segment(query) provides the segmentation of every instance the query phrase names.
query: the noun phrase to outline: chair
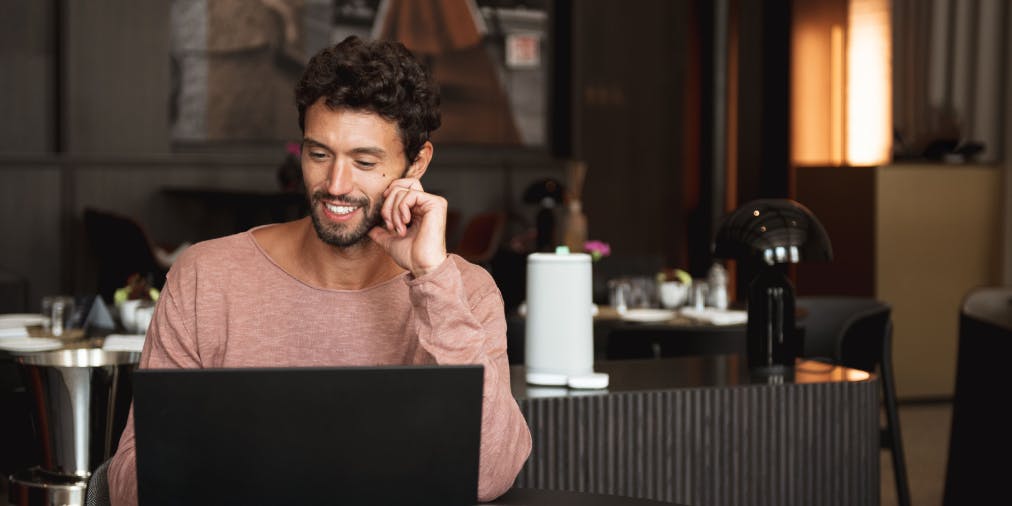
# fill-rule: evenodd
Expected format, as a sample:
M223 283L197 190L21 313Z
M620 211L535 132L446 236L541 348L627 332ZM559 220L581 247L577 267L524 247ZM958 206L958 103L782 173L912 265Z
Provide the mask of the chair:
M1012 382L1005 368L1012 351L1012 287L981 287L970 291L964 299L959 316L958 354L943 504L950 506L969 504L985 504L994 502L993 498L1005 496L1006 490L1004 480L1008 477L1010 468L1007 458L1012 449L1012 437L1008 429L1008 418L997 413Z
M153 244L141 226L131 218L107 211L87 207L84 211L84 225L89 244L98 264L98 293L107 301L111 301L115 291L126 284L128 277L135 272L144 276L151 275L153 287L161 289L167 269L160 265L156 256Z
M871 298L857 297L798 297L796 302L801 314L798 324L804 331L802 356L812 359L820 359L844 366L871 372L878 370L883 391L883 398L886 415L886 423L881 432L881 447L889 449L891 453L899 506L910 506L910 497L896 400L894 371L892 365L892 333L891 306Z
M108 468L110 461L106 460L90 476L86 492L85 502L85 506L110 506L111 503L108 484Z
M476 214L472 217L463 230L461 238L453 252L459 255L470 262L485 266L489 263L500 245L506 221L506 214L499 211L490 211Z

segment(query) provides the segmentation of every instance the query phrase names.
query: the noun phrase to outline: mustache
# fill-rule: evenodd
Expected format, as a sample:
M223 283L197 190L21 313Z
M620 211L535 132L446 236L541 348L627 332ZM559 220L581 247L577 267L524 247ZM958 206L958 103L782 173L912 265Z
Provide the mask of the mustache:
M354 197L347 195L334 195L322 190L318 190L311 195L311 199L313 203L319 202L324 200L341 204L353 206L361 206L366 207L369 203L369 199L366 197Z

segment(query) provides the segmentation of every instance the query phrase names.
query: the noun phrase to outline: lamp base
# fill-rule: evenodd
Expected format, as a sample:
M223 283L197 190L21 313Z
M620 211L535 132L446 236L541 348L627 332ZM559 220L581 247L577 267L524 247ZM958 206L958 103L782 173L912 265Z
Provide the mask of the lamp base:
M752 383L777 384L781 384L791 382L795 379L795 369L793 366L781 365L765 365L761 366L749 366L749 373Z

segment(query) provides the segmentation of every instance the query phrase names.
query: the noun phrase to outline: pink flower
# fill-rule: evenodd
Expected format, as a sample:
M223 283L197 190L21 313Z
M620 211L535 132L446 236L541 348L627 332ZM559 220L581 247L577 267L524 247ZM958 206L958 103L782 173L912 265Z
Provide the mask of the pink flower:
M592 255L592 261L596 261L611 254L610 244L597 240L593 240L591 241L587 241L584 245L584 250Z
M297 158L301 156L301 144L294 142L288 142L285 147L287 153Z

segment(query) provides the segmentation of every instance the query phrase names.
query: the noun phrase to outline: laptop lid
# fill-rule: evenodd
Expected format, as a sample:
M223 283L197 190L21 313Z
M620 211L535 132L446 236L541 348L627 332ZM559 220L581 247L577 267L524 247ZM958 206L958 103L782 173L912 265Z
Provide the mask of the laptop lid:
M411 504L470 505L476 502L480 434L483 367L479 365L458 366L408 366L313 368L136 370L134 374L134 414L139 502L143 506L178 504Z

